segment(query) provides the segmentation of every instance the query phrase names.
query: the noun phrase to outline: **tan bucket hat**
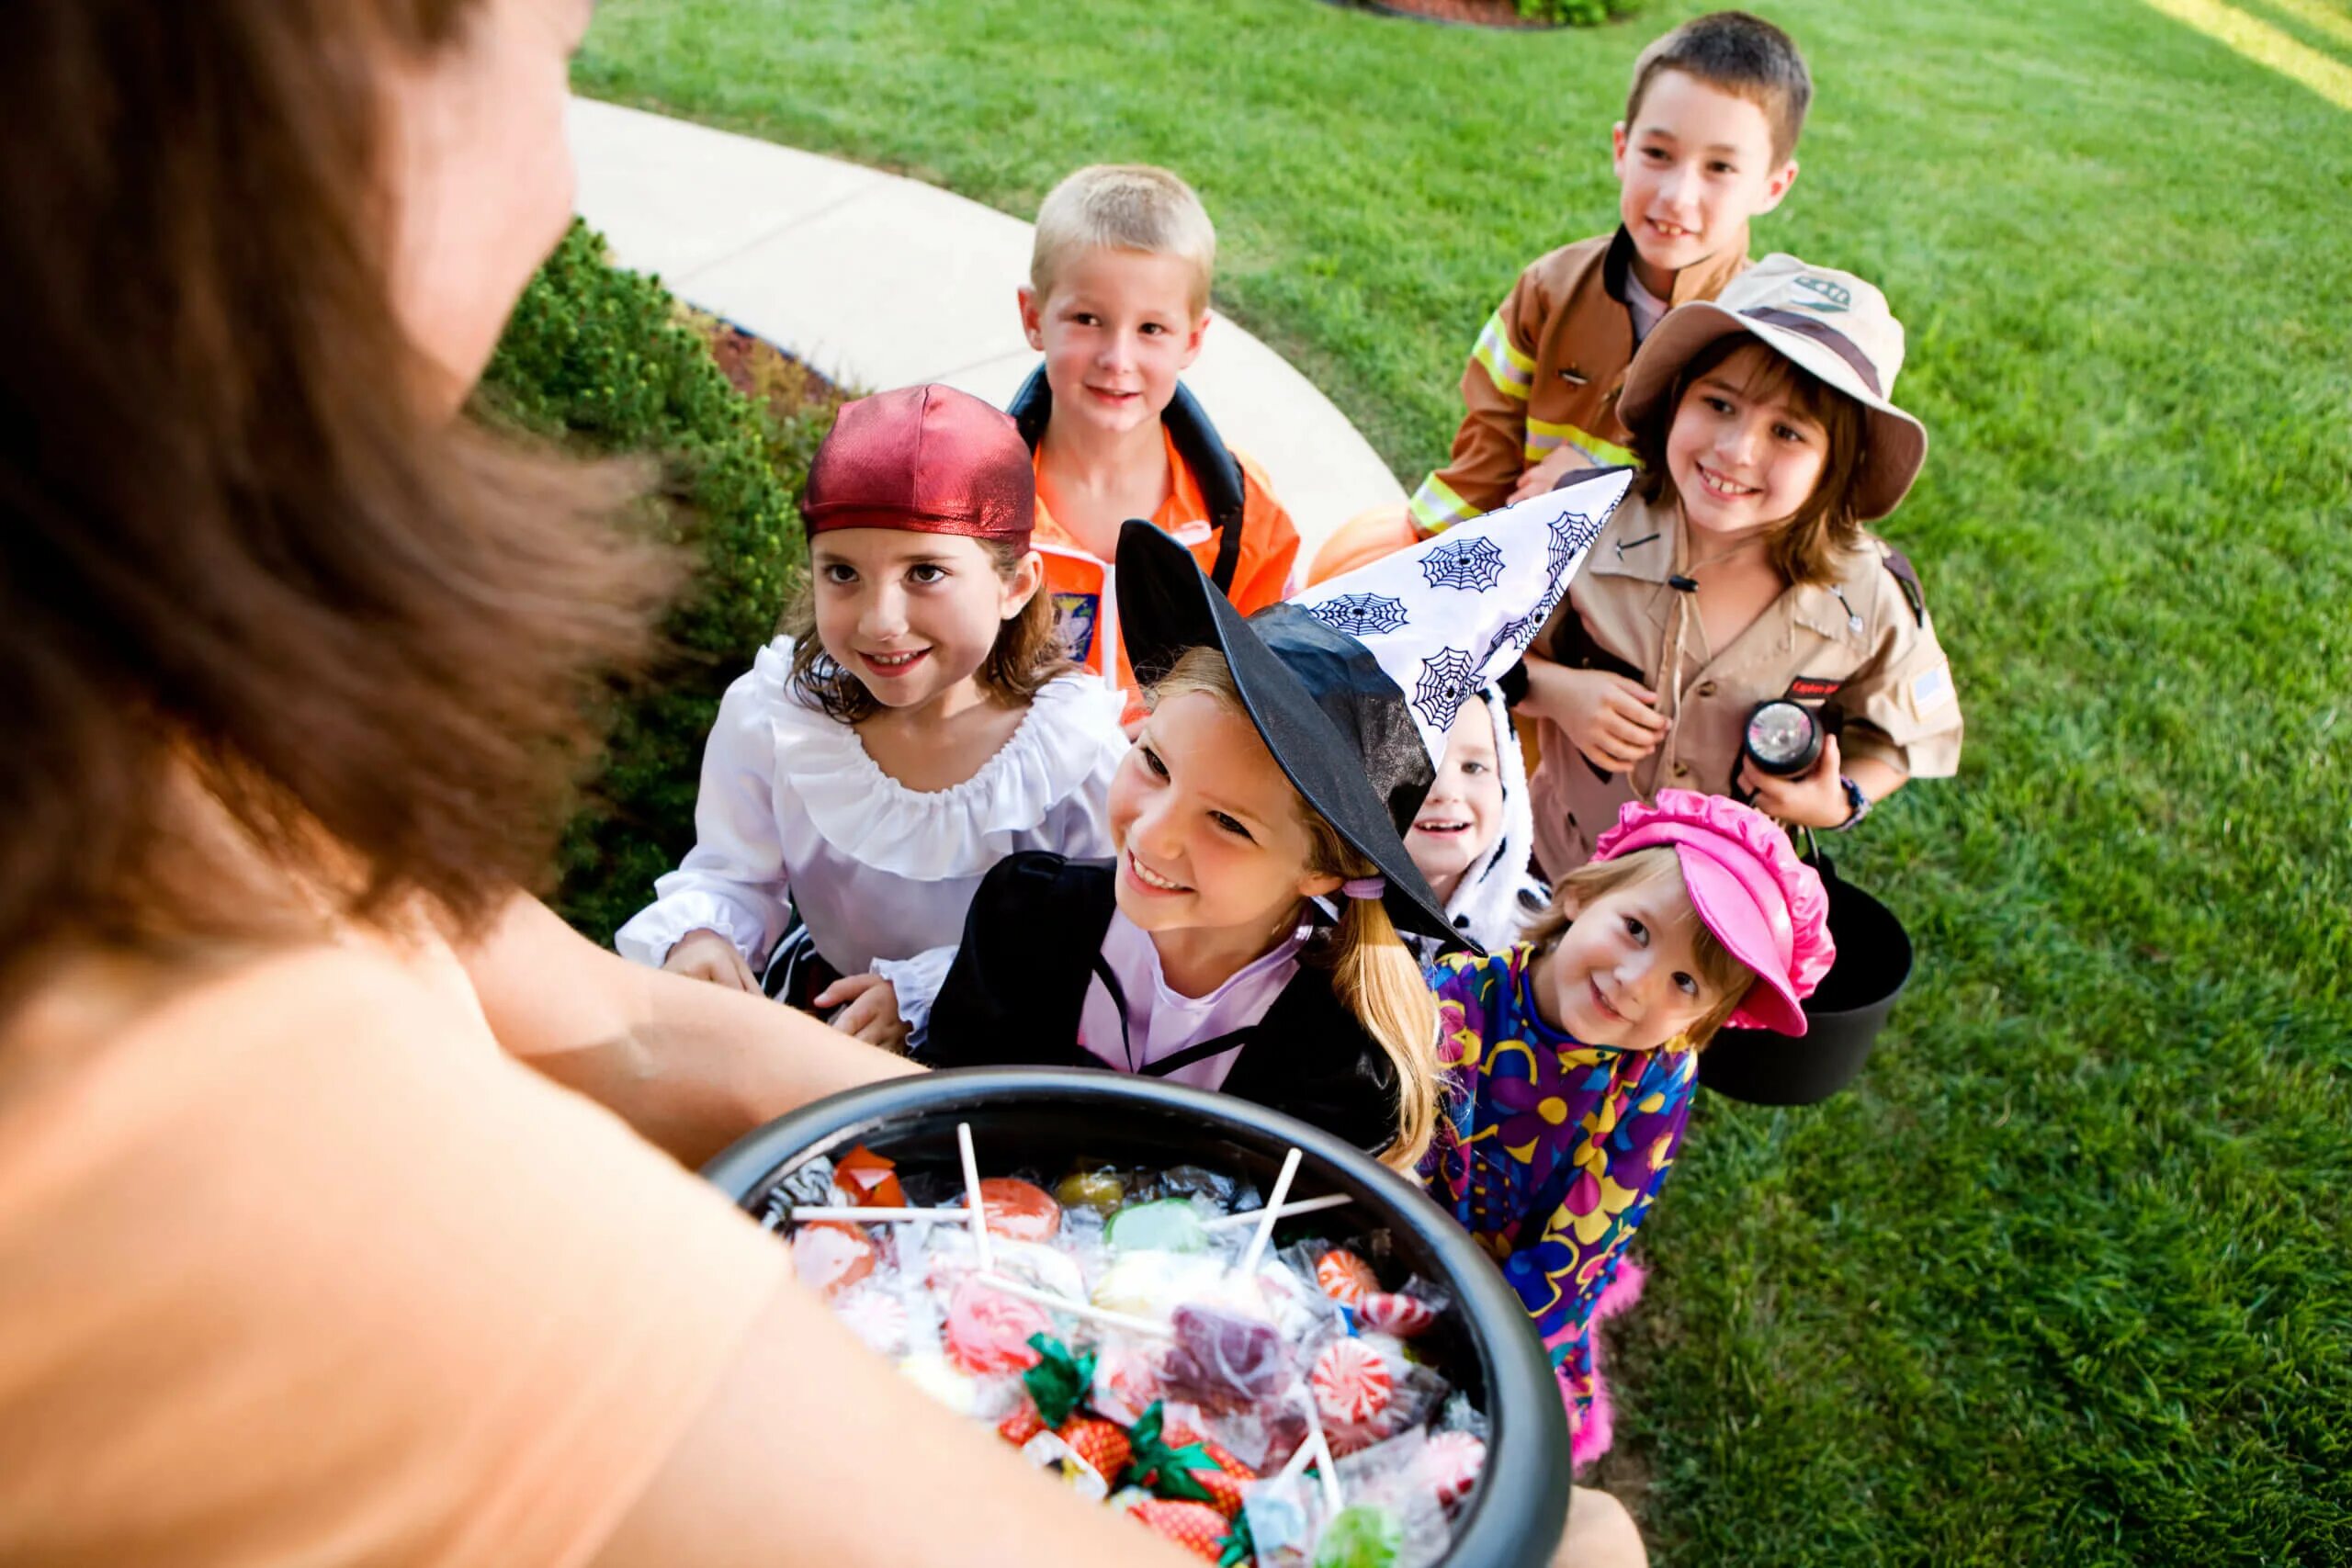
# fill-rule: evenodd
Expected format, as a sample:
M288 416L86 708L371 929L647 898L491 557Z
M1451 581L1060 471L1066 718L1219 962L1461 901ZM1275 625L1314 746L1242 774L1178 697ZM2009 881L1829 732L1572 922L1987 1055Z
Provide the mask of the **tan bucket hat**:
M1870 442L1856 497L1858 515L1866 522L1890 514L1908 492L1924 461L1928 441L1922 423L1889 400L1904 357L1904 332L1880 289L1850 273L1811 265L1788 254L1772 254L1734 279L1715 300L1689 302L1671 310L1645 338L1626 372L1619 407L1620 419L1630 427L1650 417L1684 367L1703 347L1733 332L1747 332L1826 385L1853 398L1870 412Z

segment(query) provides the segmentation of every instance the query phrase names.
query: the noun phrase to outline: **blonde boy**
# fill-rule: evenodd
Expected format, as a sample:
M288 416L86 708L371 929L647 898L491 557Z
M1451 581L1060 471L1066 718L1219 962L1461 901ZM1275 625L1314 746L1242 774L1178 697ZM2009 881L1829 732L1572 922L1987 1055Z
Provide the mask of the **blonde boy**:
M1549 489L1569 469L1634 461L1615 407L1625 368L1648 329L1673 305L1713 298L1748 264L1748 222L1778 207L1798 174L1794 152L1813 91L1809 71L1794 42L1777 27L1741 11L1701 16L1653 41L1636 60L1623 118L1611 129L1612 165L1620 185L1619 225L1612 231L1559 248L1531 263L1481 331L1460 383L1465 409L1447 465L1425 478L1402 516L1391 509L1360 515L1337 533L1314 562L1317 581L1471 517Z
M1254 462L1227 449L1179 378L1198 355L1208 325L1216 232L1195 193L1174 173L1147 165L1093 165L1070 175L1047 196L1037 217L1031 280L1018 294L1027 341L1046 356L1010 410L1035 453L1038 508L1033 543L1046 558L1046 584L1071 656L1132 693L1136 683L1118 633L1112 565L1121 524L1145 517L1186 546L1232 602L1246 613L1283 598L1291 585L1299 536Z

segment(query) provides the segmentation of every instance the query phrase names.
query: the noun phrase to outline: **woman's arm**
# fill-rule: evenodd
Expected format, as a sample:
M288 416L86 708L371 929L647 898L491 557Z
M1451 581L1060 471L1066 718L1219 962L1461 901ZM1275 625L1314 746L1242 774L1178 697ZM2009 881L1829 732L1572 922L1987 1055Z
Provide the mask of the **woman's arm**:
M1136 1520L1087 1503L1030 1465L986 1427L950 1413L854 1340L812 1294L788 1285L772 1299L707 1404L595 1560L595 1568L693 1568L761 1562L870 1565L933 1563L969 1568L1090 1568L1111 1564L1169 1568L1192 1561Z
M921 1069L899 1058L837 1032L806 1015L761 998L634 964L586 941L536 898L518 895L486 931L458 951L488 1021L504 1048L550 1078L605 1104L647 1138L686 1164L699 1165L741 1134L800 1104L859 1084Z

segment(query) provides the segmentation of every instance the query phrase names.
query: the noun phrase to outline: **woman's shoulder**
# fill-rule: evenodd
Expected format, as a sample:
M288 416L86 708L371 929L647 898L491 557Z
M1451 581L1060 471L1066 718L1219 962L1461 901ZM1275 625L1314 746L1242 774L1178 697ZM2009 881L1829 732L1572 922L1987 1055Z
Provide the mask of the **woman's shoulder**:
M0 1048L0 1254L39 1269L43 1287L0 1303L0 1419L53 1429L80 1487L172 1529L257 1537L297 1505L410 1529L444 1518L491 1519L500 1486L523 1472L564 1478L532 1522L508 1524L507 1560L548 1560L576 1552L616 1489L641 1483L782 1272L772 1243L605 1112L550 1085L499 1050L455 953L431 942L334 941L158 965L102 957L71 960L10 1018ZM161 1450L79 1440L136 1418L164 1437ZM6 1375L11 1362L73 1371L28 1381ZM429 1428L448 1438L440 1459L413 1442ZM448 1452L498 1456L480 1466L449 1467ZM83 1311L42 1314L39 1302L71 1298Z

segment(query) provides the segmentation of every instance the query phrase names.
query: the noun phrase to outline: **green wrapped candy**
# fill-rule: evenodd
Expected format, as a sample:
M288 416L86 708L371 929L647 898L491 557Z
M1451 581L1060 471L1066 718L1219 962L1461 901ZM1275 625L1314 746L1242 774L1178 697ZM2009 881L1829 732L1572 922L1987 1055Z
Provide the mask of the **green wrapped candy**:
M1064 1177L1057 1186L1053 1194L1065 1209L1085 1208L1105 1215L1114 1213L1125 1200L1125 1183L1116 1171L1109 1168L1075 1170Z
M1403 1538L1402 1523L1390 1512L1374 1505L1359 1503L1344 1506L1327 1525L1315 1551L1314 1568L1392 1568L1400 1551Z
M1111 1218L1105 1230L1106 1239L1114 1250L1125 1252L1147 1250L1197 1254L1206 1248L1208 1238L1204 1224L1190 1203L1182 1200L1165 1200L1122 1208Z

